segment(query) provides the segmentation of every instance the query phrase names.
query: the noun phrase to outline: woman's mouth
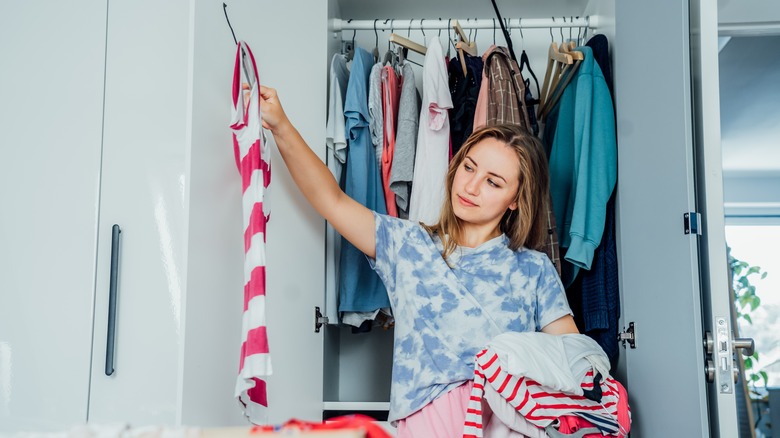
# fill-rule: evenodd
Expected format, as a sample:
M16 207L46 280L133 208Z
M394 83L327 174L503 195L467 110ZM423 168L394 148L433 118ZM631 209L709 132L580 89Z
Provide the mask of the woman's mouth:
M478 205L474 203L463 197L459 195L457 195L459 201L461 205L468 207L474 207Z

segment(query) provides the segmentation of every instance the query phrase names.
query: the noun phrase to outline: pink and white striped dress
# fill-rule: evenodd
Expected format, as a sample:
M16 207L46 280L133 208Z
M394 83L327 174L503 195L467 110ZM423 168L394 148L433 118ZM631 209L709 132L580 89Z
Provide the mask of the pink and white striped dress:
M267 405L266 383L263 378L272 374L266 327L266 259L265 255L266 227L270 211L264 199L270 180L270 161L269 150L262 133L259 93L260 84L254 57L248 45L241 40L237 48L232 91L233 104L231 126L236 161L242 181L242 200L245 256L244 261L244 299L239 373L236 384L235 395L244 407L244 413L253 424L265 423L265 412ZM248 104L242 89L243 82L251 85Z

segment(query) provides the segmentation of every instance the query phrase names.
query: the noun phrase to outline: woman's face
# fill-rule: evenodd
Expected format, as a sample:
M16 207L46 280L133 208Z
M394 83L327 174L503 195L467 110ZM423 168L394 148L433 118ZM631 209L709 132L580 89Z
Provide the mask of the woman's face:
M451 198L454 214L460 219L468 223L476 225L482 225L494 223L496 227L507 209L517 209L516 197L518 192L519 168L519 160L514 150L503 142L493 138L487 138L474 145L468 152L456 171L452 185Z

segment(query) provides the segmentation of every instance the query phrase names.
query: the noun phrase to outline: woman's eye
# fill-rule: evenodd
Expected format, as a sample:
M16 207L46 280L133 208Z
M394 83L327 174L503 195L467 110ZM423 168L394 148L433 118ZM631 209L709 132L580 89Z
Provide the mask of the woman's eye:
M499 185L495 183L492 179L489 179L487 180L489 185L493 187L499 187Z
M467 164L464 164L464 169L469 172L473 170L471 166Z

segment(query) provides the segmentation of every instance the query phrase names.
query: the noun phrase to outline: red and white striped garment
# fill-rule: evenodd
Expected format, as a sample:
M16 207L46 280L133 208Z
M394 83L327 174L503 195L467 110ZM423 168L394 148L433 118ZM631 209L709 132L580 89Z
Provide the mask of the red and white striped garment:
M265 245L266 241L266 224L269 218L269 207L264 203L270 180L270 161L269 150L262 134L259 93L260 84L254 57L248 45L242 41L237 47L232 91L233 103L231 126L235 156L242 182L242 200L245 256L244 261L244 298L240 362L235 394L244 407L244 413L253 424L265 423L265 410L267 406L266 382L263 378L272 374L265 317L266 273ZM243 82L251 85L247 103L242 87Z
M490 347L476 354L474 383L467 409L463 438L482 437L482 401L485 385L490 385L521 415L532 424L542 428L549 426L559 417L565 415L575 415L585 417L605 434L618 435L621 431L618 421L619 382L610 377L601 382L602 398L600 403L581 396L565 393L545 387L532 379L525 377L511 375L502 370L498 355ZM592 370L587 373L581 387L586 390L593 390L593 374Z

